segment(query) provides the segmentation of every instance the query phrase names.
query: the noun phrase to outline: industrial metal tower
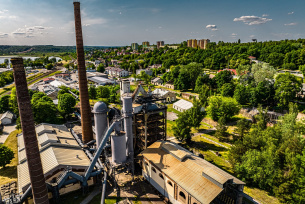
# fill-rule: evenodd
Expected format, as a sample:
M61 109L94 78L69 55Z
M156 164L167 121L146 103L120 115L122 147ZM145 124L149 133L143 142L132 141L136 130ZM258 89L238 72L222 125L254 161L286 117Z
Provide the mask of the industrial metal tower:
M87 81L86 70L84 53L83 40L82 32L81 17L80 6L80 2L74 2L74 9L75 23L76 43L77 55L78 71L79 87L80 97L81 109L80 107L81 115L82 135L82 139L84 143L88 142L92 140L93 140L92 122L91 119L91 107L90 109L88 90Z

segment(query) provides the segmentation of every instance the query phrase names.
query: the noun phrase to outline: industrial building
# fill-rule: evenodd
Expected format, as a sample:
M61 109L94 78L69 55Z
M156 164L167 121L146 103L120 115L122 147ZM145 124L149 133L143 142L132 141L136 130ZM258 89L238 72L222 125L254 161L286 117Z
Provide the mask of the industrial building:
M72 170L82 175L88 167L91 162L71 133L66 126L62 125L46 124L41 124L35 127L37 135L38 144L40 156L41 158L44 176L46 178L46 182L53 183L68 166ZM18 149L18 164L17 168L18 176L18 192L24 194L28 188L30 184L30 180L29 175L27 158L25 153L24 142L24 136L21 132L21 134L17 135ZM66 193L80 189L81 187L80 183L76 183L74 184L65 186L58 191L62 195ZM91 178L88 183L89 185L93 185L93 178ZM52 197L51 192L49 196Z
M227 203L232 204L241 204L243 196L243 188L245 183L236 178L217 167L205 160L197 156L176 144L171 142L159 141L154 143L141 153L142 159L142 176L173 204L223 204Z
M109 109L104 102L97 102L91 110L89 100L82 34L80 2L74 1L75 26L77 50L78 73L80 96L80 111L79 118L81 122L81 129L78 134L72 124L64 125L42 124L35 126L22 58L11 58L13 67L22 133L17 136L18 146L18 177L17 194L11 193L8 199L3 200L4 203L18 204L30 201L41 204L48 204L51 197L54 203L60 203L60 196L78 189L82 189L84 195L89 190L88 186L97 183L102 184L101 203L104 204L106 194L107 180L111 180L116 185L115 173L119 171L125 174L135 175L135 160L142 164L144 177L162 194L171 202L175 204L182 203L193 204L202 203L232 203L241 204L244 183L216 167L205 160L198 157L177 145L166 141L167 137L166 133L167 127L166 119L167 113L167 107L164 103L167 99L172 100L172 96L157 92L146 91L140 84L134 92L130 94L130 83L127 79L120 82L120 91L122 103L122 111L115 108ZM94 114L94 127L91 119Z
M92 77L88 78L88 82L89 81L93 83L98 86L103 85L101 86L107 85L111 85L115 84L115 81L102 77L98 77L98 76L96 77Z

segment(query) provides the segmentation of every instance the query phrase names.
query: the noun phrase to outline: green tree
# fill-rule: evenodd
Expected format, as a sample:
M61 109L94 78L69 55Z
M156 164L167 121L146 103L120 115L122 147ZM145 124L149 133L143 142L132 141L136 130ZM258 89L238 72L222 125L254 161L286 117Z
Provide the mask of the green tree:
M110 91L108 87L106 86L98 86L97 89L97 97L100 98L109 98L110 94Z
M238 139L242 139L246 133L247 134L250 130L251 126L251 122L248 120L244 118L240 119L237 123L236 127L234 131L236 132L239 137Z
M275 98L278 102L278 106L282 108L287 108L289 104L289 102L295 99L297 93L300 92L302 85L302 84L297 78L297 77L289 73L284 73L286 74L281 74L277 75L274 86L275 88Z
M72 113L73 113L75 105L76 105L76 101L72 94L66 93L64 94L62 94L59 98L58 104L58 108L60 112L63 116L65 118L66 118Z
M232 79L233 81L233 76L231 72L227 70L223 70L225 71L220 71L220 72L216 74L214 78L217 84L217 86L220 90L222 86L226 83L231 83Z
M203 108L202 107L199 101L194 101L193 103L193 107L189 110L187 111L188 113L189 120L190 126L196 128L197 130L200 126L202 119L203 121L204 116L204 112L200 110Z
M232 98L219 96L213 96L209 98L208 103L209 105L206 110L208 114L214 121L218 121L220 117L224 117L225 120L228 120L235 115L239 113L240 109L240 106L236 100Z
M48 64L44 67L48 70L50 70L55 66L51 63Z
M10 110L9 102L10 98L10 96L8 95L4 95L6 96L2 96L0 99L0 113L3 113L9 110Z
M97 68L96 71L97 69L97 71L102 73L105 72L105 68L103 63L100 63Z
M238 84L235 89L233 98L239 103L242 105L246 105L249 101L249 94L247 89L248 88L243 85L239 84Z
M51 98L47 96L44 93L40 92L39 92L34 94L31 101L34 118L34 119L37 124L42 123L56 123L57 117L57 110L56 106L53 102Z
M181 113L180 113L177 120L176 119L176 124L172 127L173 133L174 131L174 135L179 141L186 142L190 142L191 140L192 135L191 133L191 129L190 125L188 121L189 121L188 112L186 111Z
M10 111L11 109L13 113L17 115L17 117L19 116L19 112L17 99L16 92L16 88L14 88L16 87L12 88L9 101Z
M224 85L222 86L220 91L222 96L227 97L233 97L235 89L235 85L232 83L224 83L226 84L222 84Z
M88 91L89 95L89 98L92 99L96 99L97 94L97 90L96 90L95 86L90 86Z
M274 75L276 74L276 70L271 66L267 63L260 63L256 64L256 63L252 65L251 72L253 75L254 79L256 83L257 84L267 79L273 79Z
M202 85L200 90L199 93L199 98L200 104L204 107L206 107L208 102L208 99L211 94L211 90L210 87L209 87L205 84L203 85Z
M218 121L218 125L217 123L216 128L215 137L216 137L221 141L226 140L229 135L227 131L228 128L226 126L226 121L225 117L220 117Z
M14 153L11 149L6 146L2 144L0 144L0 165L3 169L8 163L9 165L11 161L14 157Z

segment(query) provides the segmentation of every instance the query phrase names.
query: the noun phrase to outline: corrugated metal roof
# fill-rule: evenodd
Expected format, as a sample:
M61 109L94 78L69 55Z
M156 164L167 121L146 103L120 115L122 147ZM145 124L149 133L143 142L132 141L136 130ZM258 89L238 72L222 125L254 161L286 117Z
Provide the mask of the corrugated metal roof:
M173 106L177 106L182 109L187 110L192 108L193 106L194 105L190 102L182 99L178 101L173 104Z
M176 144L169 142L164 142L158 141L153 144L141 153L142 155L151 162L155 164L160 170L199 201L202 203L209 203L215 199L220 193L224 189L220 186L226 182L230 180L237 184L244 184L243 182L234 177L227 173L210 163L205 160L198 157L184 149ZM208 177L203 176L204 172ZM221 185L217 185L218 182Z
M38 136L37 134L39 146L41 160L43 169L45 176L53 175L51 174L58 169L66 168L68 166L78 169L85 169L90 165L90 160L78 144L77 142L66 127L62 125L41 124L36 127L36 132L44 133ZM28 167L24 145L23 135L19 134L17 137L18 145L18 158L19 164L17 168L18 176L18 188L19 192L23 192L30 184L30 181ZM46 130L52 133L45 133Z
M2 116L0 120L5 119L3 118L8 118L12 120L14 115L12 115L14 114L9 111L8 111L6 112L2 115Z
M170 91L159 89L160 88L156 89L153 91L152 90L152 94L157 94L155 95L163 96L169 92Z

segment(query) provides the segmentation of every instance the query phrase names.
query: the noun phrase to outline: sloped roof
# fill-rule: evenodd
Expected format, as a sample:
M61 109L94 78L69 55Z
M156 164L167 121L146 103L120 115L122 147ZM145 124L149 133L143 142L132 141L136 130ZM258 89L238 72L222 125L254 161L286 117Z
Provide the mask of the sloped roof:
M62 125L44 124L39 124L36 128L38 143L43 170L45 177L53 174L56 170L65 168L68 166L78 169L85 169L89 166L90 162L87 156L78 144L77 142L71 134L66 126ZM19 134L17 137L18 149L18 165L17 169L18 177L18 191L23 192L30 184L30 180L27 161L26 157L26 153L24 147L24 142L23 135Z
M12 112L8 111L6 112L5 112L2 116L0 120L4 119L5 118L11 119L12 120L14 116Z
M152 91L152 94L155 94L161 96L161 97L168 93L170 91L159 89L154 89L156 90Z
M173 104L173 106L177 106L182 109L187 110L192 108L193 106L194 105L190 102L182 99L178 101Z
M213 201L223 190L223 186L226 182L231 181L236 184L244 185L245 183L236 178L217 167L205 160L196 156L178 145L174 143L163 141L158 141L154 143L141 153L144 157L155 165L168 177L174 181L185 190L202 203L209 203Z

